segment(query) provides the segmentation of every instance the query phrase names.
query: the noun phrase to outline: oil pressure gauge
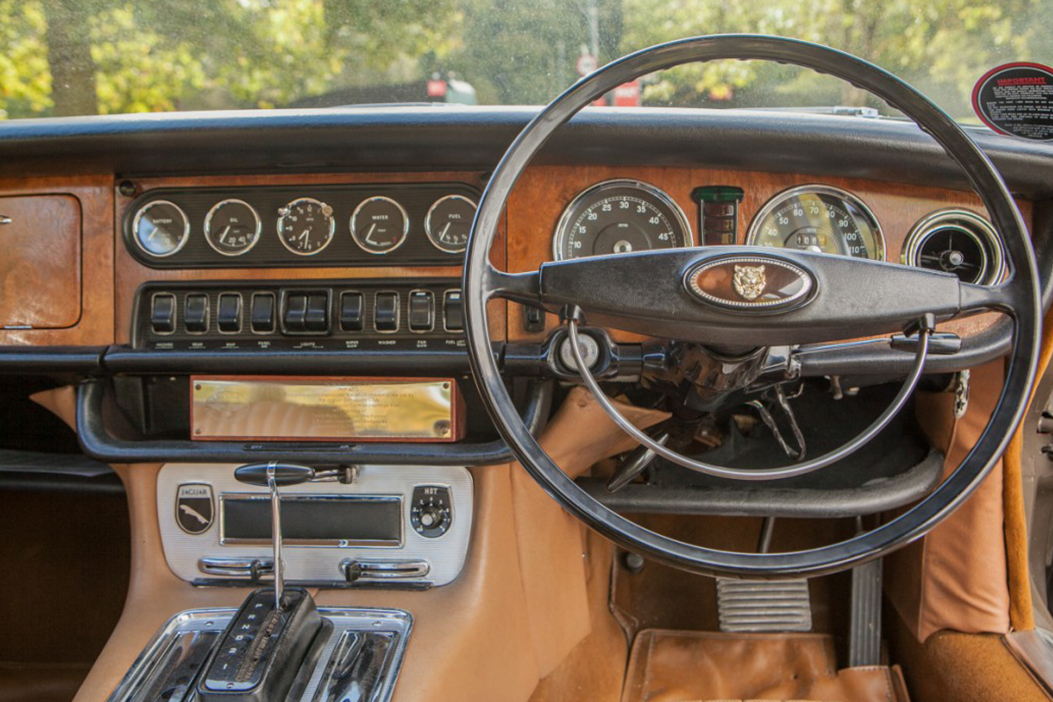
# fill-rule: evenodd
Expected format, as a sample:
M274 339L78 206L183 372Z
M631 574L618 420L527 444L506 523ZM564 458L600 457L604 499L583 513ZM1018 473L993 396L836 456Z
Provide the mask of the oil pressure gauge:
M472 224L478 205L469 198L459 195L448 195L436 201L428 211L425 221L425 230L428 238L435 247L447 253L463 253L466 249Z
M300 198L279 209L279 217L277 227L279 237L284 246L294 254L305 256L316 255L326 248L332 241L335 229L335 221L333 217L333 209L327 204L312 198Z
M246 202L236 199L227 199L215 205L206 215L204 229L206 240L215 251L225 256L240 256L252 249L259 239L261 230L261 221L255 209Z

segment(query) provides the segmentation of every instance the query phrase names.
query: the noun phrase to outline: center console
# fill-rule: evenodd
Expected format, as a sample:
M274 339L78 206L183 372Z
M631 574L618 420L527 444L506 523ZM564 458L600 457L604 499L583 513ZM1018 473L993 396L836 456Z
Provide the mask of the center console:
M242 465L166 465L157 476L157 498L165 557L175 574L200 586L268 583L250 592L239 609L186 610L170 619L140 656L110 697L109 702L258 702L362 700L385 702L392 694L412 625L412 615L400 609L317 607L311 587L334 588L393 584L423 587L445 584L457 576L464 563L472 517L472 479L465 468L406 467L395 469L370 466L317 470L307 466L274 462Z
M452 582L463 568L468 549L473 517L473 488L471 474L464 467L362 465L356 468L348 481L309 482L282 491L285 578L290 584L326 588L373 586L426 588ZM166 464L160 471L157 483L158 518L166 562L180 579L200 585L260 583L273 577L269 494L266 489L247 486L234 479L234 466L211 464Z

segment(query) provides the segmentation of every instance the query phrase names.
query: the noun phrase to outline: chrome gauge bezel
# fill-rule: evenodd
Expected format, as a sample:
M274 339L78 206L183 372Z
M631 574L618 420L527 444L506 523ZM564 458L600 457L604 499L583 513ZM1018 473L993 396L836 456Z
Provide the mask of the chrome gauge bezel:
M436 248L446 253L457 254L464 253L468 247L466 242L464 246L456 248L446 246L438 242L433 234L431 222L434 211L441 204L449 200L461 200L471 204L472 208L477 211L478 207L478 203L467 196L456 194L450 194L437 199L429 208L425 217L424 226L426 235L430 243Z
M903 247L901 262L914 267L922 267L918 258L922 246L936 231L949 226L955 226L976 240L984 257L983 275L976 285L993 285L1002 279L1005 273L1005 254L1002 240L989 221L975 212L959 208L945 208L930 213L917 222L909 233ZM974 226L976 230L962 224L963 220ZM990 250L992 261L987 257ZM981 240L981 236L986 239L986 244Z
M560 254L570 220L573 214L584 201L605 191L617 188L633 188L641 191L665 204L673 214L683 233L684 245L671 248L689 248L694 246L695 238L688 219L679 204L663 190L646 182L634 179L610 179L590 186L576 195L565 208L557 224L552 240L552 256L555 261L565 260Z
M756 214L751 222L746 239L746 246L757 246L756 239L760 225L769 215L786 201L792 198L805 194L814 194L825 195L839 198L855 207L869 219L873 231L876 250L875 256L869 260L886 261L886 244L884 234L879 221L874 213L859 197L848 191L834 186L819 184L805 184L784 190L772 196Z
M204 233L206 241L212 249L221 255L229 257L236 257L244 255L254 248L261 238L262 228L262 220L257 210L246 201L236 198L227 198L215 204L207 213L204 220ZM213 242L211 236L211 223L214 215L221 207L233 204L239 204L245 206L253 215L256 223L255 230L252 240L244 249L234 252L224 251Z
M349 225L353 241L361 250L371 255L380 256L388 255L398 249L407 241L410 225L409 216L405 209L398 201L386 196L372 196L362 201L354 210L349 221ZM401 213L403 220L403 230L400 239L391 247L382 251L371 250L360 241L356 225L356 219L363 208L369 204L378 201L383 201L393 204Z
M183 209L170 200L152 200L139 208L133 220L131 231L132 237L140 251L151 258L166 258L176 254L183 249L189 240L190 232L190 220ZM167 205L175 209L183 219L183 234L177 246L167 253L156 253L146 248L139 237L139 225L143 216L152 208L161 205Z
M277 221L277 232L279 240L285 248L295 255L307 257L317 255L326 249L332 242L335 238L335 218L329 205L317 199L308 197L303 197L292 200L281 208L287 210L300 203L311 203L315 204L324 209L329 207L330 213L327 217L329 224L328 237L326 241L321 247L314 251L308 252L298 251L289 245L284 236L284 230L283 221L287 215L279 214Z

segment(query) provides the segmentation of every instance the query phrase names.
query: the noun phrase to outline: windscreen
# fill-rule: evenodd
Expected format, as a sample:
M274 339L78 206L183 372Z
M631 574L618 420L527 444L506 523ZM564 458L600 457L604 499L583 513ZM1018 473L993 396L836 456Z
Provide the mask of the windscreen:
M969 104L972 87L992 66L1013 61L1048 62L1053 53L1053 0L639 0L159 0L0 0L0 118L15 118L224 109L325 108L369 104L537 105L546 103L581 76L622 55L658 43L694 35L731 32L764 33L819 42L869 59L912 83L959 120L979 124ZM795 68L760 62L718 62L677 68L622 86L598 102L607 107L789 108L864 116L892 116L887 108L850 85Z

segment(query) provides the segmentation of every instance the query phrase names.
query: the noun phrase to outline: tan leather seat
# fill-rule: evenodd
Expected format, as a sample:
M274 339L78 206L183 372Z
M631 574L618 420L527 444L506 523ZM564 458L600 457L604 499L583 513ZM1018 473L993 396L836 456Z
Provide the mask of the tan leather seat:
M622 702L715 702L727 700L797 700L813 702L907 702L909 698L898 667L872 666L837 670L832 637L824 634L727 634L710 632L647 630L637 635L632 652Z

